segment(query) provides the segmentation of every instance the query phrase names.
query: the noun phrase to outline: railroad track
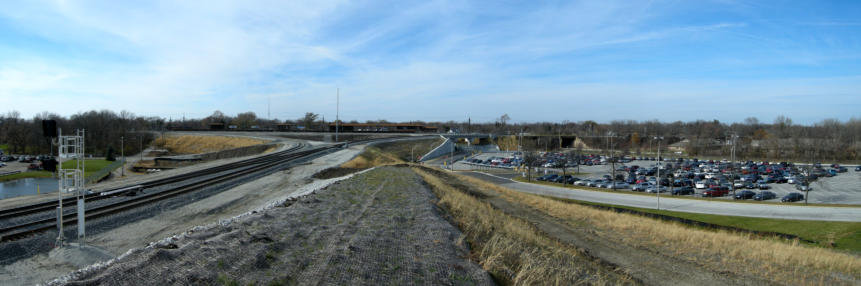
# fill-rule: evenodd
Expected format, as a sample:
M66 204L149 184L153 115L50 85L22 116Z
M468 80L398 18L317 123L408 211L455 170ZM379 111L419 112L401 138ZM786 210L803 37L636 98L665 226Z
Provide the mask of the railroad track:
M298 151L307 146L296 146L290 149L267 155L189 173L152 181L131 187L125 187L98 193L88 194L85 201L99 200L124 194L123 188L129 192L142 189L176 183L203 175L210 175L215 172L225 172L221 175L215 177L157 192L135 196L135 197L98 207L87 209L85 219L89 220L113 214L140 206L211 186L265 170L303 157L328 151L342 147L344 143L330 146ZM35 220L7 227L0 228L0 242L15 240L48 230L56 229L56 218ZM53 201L24 206L0 211L0 218L10 218L54 210L58 206L57 201ZM77 213L73 212L63 215L63 225L69 225L77 223ZM75 204L75 198L64 200L64 204ZM240 169L234 172L225 171Z
M137 185L127 186L96 193L92 193L85 195L85 201L88 202L100 200L146 189L179 182L201 176L252 165L260 163L270 158L297 151L307 146L303 144L299 144L288 149L275 153L218 166L178 175L142 183ZM0 220L23 216L37 213L55 210L58 205L57 199L44 202L7 209L0 210ZM64 205L70 205L76 203L76 198L71 197L62 200Z
M160 186L177 183L200 177L222 172L224 173L214 177L156 192L137 195L129 199L123 200L93 208L88 208L85 215L86 220L98 218L117 213L137 207L232 180L236 179L305 157L326 152L354 144L371 143L375 141L402 140L404 139L379 138L353 141L299 151L308 146L300 144L289 149L266 155L161 179L146 182L138 185L128 186L96 193L87 194L84 200L88 202L105 199ZM0 228L0 242L12 241L38 233L56 228L56 217L44 219L39 219L7 227ZM0 210L0 219L6 219L55 210L58 205L56 200L3 210ZM71 212L62 216L64 226L77 223L77 212ZM71 205L75 203L76 198L68 198L63 200L63 204ZM419 139L423 137L413 137L409 140Z

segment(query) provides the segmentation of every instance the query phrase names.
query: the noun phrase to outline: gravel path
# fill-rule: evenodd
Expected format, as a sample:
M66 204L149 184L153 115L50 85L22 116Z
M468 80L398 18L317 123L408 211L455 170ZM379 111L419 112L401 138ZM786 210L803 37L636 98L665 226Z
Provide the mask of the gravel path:
M184 237L134 252L105 267L80 272L67 285L124 285L130 283L152 285L248 284L351 285L493 285L492 279L479 266L466 259L468 252L461 233L445 219L435 205L433 193L421 183L421 178L407 168L383 167L353 177L291 203L241 218L231 223L193 232Z

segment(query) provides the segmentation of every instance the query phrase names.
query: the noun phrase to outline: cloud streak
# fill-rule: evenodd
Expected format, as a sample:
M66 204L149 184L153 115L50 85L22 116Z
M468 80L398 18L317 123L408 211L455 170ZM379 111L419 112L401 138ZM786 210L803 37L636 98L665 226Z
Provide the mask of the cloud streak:
M506 112L517 121L566 120L660 119L668 121L706 116L734 122L761 112L752 106L713 102L749 102L749 93L794 99L774 106L774 114L807 114L796 105L812 105L811 96L838 97L858 90L859 65L845 60L859 58L858 32L845 30L846 23L788 14L785 21L819 23L815 32L781 30L774 19L762 20L759 15L774 7L739 7L732 3L699 3L607 1L571 1L521 4L448 1L385 2L307 1L180 2L162 1L130 4L111 1L41 1L24 3L0 11L0 46L0 98L27 116L46 110L66 115L90 109L127 109L143 115L204 117L216 109L233 114L250 110L263 117L271 98L273 118L295 118L310 110L334 118L334 90L342 88L342 114L346 119L433 120L491 120ZM852 110L826 117L849 118L858 114ZM699 112L703 105L719 107L713 112ZM666 106L675 106L673 112L654 111Z

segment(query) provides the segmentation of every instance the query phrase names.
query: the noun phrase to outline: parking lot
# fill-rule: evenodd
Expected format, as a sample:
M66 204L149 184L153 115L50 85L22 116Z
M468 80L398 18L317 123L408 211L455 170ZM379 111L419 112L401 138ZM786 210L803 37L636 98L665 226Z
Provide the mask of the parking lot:
M832 177L822 177L811 183L812 189L809 193L808 202L820 204L838 204L861 205L861 172L855 172L855 166L848 166L848 172L840 173ZM516 171L513 165L500 162L494 166L484 163L477 163L469 162L470 158L485 162L495 158L516 158L515 152L496 152L494 153L483 153L466 159L455 164L455 170L469 170L490 171L496 173L507 173L506 177L513 177L523 175L521 171ZM597 164L589 166L580 164L580 172L585 174L573 176L579 179L597 180L612 175L612 168L610 164ZM795 184L783 183L768 183L769 191L775 193L776 197L764 201L775 202L780 202L781 198L790 193L798 191ZM655 166L658 161L644 160L634 160L626 163L616 163L616 168L623 166L635 166L649 168ZM536 177L545 174L561 174L561 168L537 167L533 173ZM695 189L693 195L681 195L681 197L703 197L703 193L706 189ZM709 197L709 199L720 200L733 200L732 191L730 194L716 197ZM764 190L756 189L736 188L736 191L749 190L757 194ZM623 188L616 189L622 192L632 192L631 184ZM566 170L567 175L577 171L577 167L571 167ZM671 196L670 191L675 188L668 188L667 192L660 194L664 196ZM627 173L617 171L616 174L628 175Z

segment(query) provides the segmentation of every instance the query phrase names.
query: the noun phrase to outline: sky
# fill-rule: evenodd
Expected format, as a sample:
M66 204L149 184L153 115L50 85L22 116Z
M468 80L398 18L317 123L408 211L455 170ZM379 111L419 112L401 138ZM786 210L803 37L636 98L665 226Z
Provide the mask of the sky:
M319 113L331 122L338 112L341 120L450 121L491 122L507 113L513 122L639 120L741 122L751 116L768 123L781 114L800 124L813 124L829 117L844 121L861 115L861 1L433 1L300 1L39 1L0 1L0 92L0 112L18 110L24 118L46 111L66 116L85 111L106 109L171 119L207 117L217 109L229 115L250 111L262 118L297 119L307 112Z

